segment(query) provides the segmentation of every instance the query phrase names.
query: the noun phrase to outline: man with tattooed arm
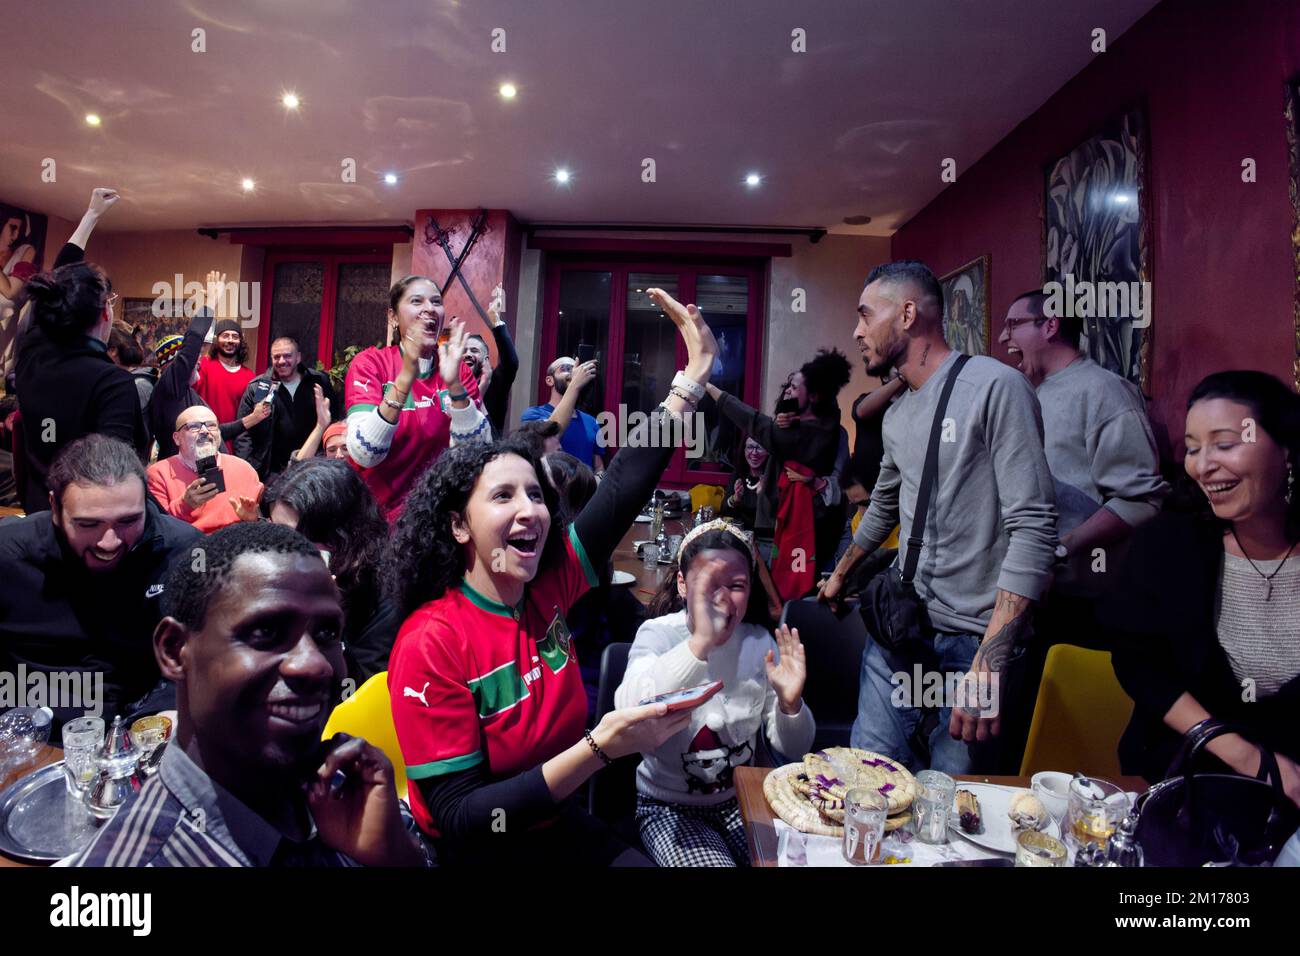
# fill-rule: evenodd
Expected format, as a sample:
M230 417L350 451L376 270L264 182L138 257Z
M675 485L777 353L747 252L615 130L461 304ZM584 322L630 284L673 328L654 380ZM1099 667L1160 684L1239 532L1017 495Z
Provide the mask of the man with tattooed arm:
M960 355L947 346L942 331L943 293L936 277L922 262L911 260L883 264L871 272L859 301L856 337L869 375L881 376L897 368L908 388L884 415L881 473L852 543L821 591L824 601L837 598L848 572L902 524L898 565L903 563L913 522L920 519L922 544L914 585L928 617L933 654L926 666L965 675L954 700L945 699L936 727L924 734L922 691L911 674L899 675L899 660L871 640L864 651L858 714L850 737L853 746L885 754L915 770L927 766L955 775L972 770L971 745L988 741L1000 733L1006 669L1023 651L1031 630L1031 608L1048 589L1057 541L1054 491L1044 452L1040 408L1031 386L1019 372L990 357L974 356L959 370L945 413L939 446L938 472L927 515L914 514L931 425L948 372Z

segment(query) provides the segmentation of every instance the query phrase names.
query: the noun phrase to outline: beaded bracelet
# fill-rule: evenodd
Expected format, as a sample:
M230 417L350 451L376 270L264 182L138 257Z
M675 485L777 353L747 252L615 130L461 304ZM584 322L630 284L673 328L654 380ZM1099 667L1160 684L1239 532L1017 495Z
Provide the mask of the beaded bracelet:
M590 730L584 730L585 738L591 749L603 762L606 767L612 765L613 761L595 742Z
M686 376L684 372L678 371L675 375L671 386L683 388L697 402L703 398L707 391L704 386Z

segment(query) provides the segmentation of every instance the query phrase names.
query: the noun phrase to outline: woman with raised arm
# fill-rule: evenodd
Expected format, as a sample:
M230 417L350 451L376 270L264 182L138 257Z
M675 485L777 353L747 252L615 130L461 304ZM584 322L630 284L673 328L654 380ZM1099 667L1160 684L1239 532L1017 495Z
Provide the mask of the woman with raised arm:
M490 425L481 406L474 374L464 359L467 339L463 323L453 320L448 341L438 344L446 314L438 285L428 277L412 275L400 280L390 288L389 327L398 333L399 344L384 348L372 347L356 355L347 370L345 384L348 453L391 521L397 516L417 478L448 448L464 442L488 442L491 437Z
M597 580L597 574L652 492L674 449L666 441L621 449L595 495L567 528L551 517L558 512L555 495L527 445L510 438L502 442L451 448L419 480L395 529L387 559L394 595L405 618L390 660L388 678L395 724L411 786L411 805L420 827L438 840L441 861L486 864L562 859L579 864L644 864L648 861L584 812L564 803L590 776L620 756L654 750L685 727L690 711L669 714L662 703L614 710L586 732L587 702L564 614ZM673 422L691 411L703 395L718 346L697 308L680 304L662 290L650 289L651 299L672 319L687 346L688 362L652 420L668 434Z

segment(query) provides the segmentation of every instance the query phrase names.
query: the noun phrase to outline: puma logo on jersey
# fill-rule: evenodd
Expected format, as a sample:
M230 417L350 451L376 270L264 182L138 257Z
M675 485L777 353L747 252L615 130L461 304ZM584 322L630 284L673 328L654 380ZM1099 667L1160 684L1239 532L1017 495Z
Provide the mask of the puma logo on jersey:
M371 384L367 381L359 379L353 379L353 385L359 388L366 389L371 388Z
M403 698L410 697L419 699L427 708L429 705L425 696L430 682L426 681L424 687L418 692L409 686L403 687Z

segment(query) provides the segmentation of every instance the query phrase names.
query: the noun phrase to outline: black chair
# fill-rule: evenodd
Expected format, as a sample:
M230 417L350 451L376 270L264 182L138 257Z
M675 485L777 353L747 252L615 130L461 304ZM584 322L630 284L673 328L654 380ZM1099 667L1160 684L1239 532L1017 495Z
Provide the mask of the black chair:
M813 749L848 745L852 725L856 716L861 660L867 637L865 628L856 607L849 607L843 618L839 618L830 608L814 599L806 598L801 600L786 602L780 622L798 630L805 649L807 672L804 699L818 724ZM802 755L784 755L798 760Z
M641 758L638 753L616 759L613 764L601 770L590 779L588 791L588 810L594 816L607 822L631 845L640 846L639 837L634 819L636 800L635 772ZM614 694L621 683L626 669L631 642L610 643L604 650L601 659L595 722L614 709Z

